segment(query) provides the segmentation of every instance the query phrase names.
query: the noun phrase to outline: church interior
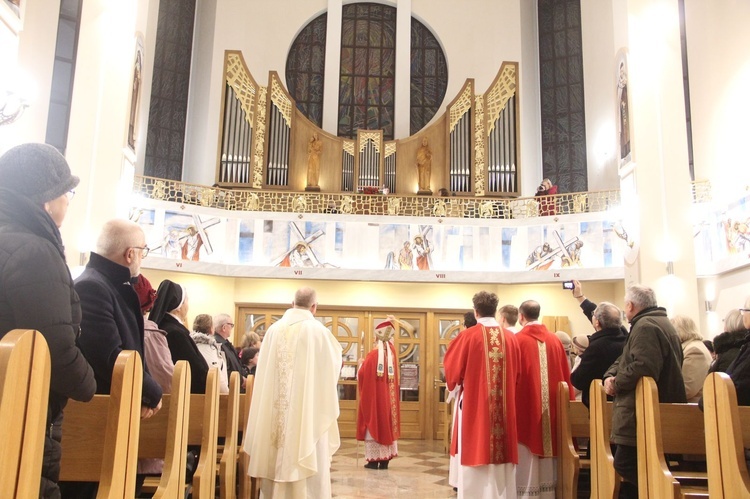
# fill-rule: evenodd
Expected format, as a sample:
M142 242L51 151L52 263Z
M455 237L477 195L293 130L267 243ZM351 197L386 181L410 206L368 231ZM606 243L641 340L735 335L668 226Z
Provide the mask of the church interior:
M45 142L58 148L81 180L61 231L72 273L81 272L104 221L124 217L142 225L150 251L142 272L155 286L165 278L182 284L190 293L190 315L227 313L236 318L235 345L250 330L262 334L288 307L297 288L311 285L318 293L318 318L341 340L345 364L339 384L341 436L353 438L357 406L355 365L372 342L373 326L392 313L411 325L398 335L402 370L402 438L441 441L446 431L445 388L442 358L477 290L496 292L502 305L538 300L545 325L573 336L594 331L563 281L579 280L587 297L622 307L626 286L638 282L652 287L668 313L692 317L707 340L722 332L724 316L750 296L750 175L745 144L748 131L750 73L748 3L728 0L517 0L455 2L448 0L277 0L273 2L208 0L0 0L0 153L24 142ZM557 193L537 195L545 178L557 187Z

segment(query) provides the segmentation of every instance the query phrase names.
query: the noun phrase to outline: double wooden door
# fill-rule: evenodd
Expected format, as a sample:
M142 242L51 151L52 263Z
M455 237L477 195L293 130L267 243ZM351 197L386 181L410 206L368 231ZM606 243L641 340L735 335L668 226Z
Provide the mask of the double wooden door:
M315 318L332 332L342 345L343 364L338 384L340 409L339 426L342 437L355 437L358 401L357 378L358 360L369 352L374 340L373 329L389 315L395 316L400 323L394 339L399 358L401 421L401 439L445 439L447 434L445 375L442 361L450 341L458 333L464 312L452 311L430 311L409 309L387 310L319 307ZM268 327L282 317L285 308L240 304L237 308L237 335L253 331L263 337Z

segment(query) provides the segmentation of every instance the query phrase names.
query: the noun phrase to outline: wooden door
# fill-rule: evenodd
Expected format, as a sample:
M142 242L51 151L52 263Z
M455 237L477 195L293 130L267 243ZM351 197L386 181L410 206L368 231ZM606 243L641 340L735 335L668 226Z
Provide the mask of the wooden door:
M452 313L435 313L434 318L436 337L433 353L435 359L434 386L435 394L432 408L433 428L433 440L444 440L446 448L450 440L449 430L451 407L445 402L448 394L445 379L445 372L443 361L446 352L450 343L463 328L462 322L463 318L462 314Z

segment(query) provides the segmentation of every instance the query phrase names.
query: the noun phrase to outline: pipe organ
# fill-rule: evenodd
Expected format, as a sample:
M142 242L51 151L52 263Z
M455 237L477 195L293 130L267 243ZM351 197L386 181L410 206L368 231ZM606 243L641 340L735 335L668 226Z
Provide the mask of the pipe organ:
M423 139L427 139L432 152L430 188L435 191L444 187L457 195L480 197L518 197L521 192L520 184L518 72L518 63L503 63L494 81L484 94L476 94L474 80L468 79L456 97L446 107L446 113L411 137L385 142L382 130L358 130L356 139L340 137L326 133L302 115L276 73L271 71L267 87L258 85L248 71L241 54L235 50L225 53L225 81L221 112L216 179L220 187L306 191L308 168L308 141L315 133L320 137L322 145L319 161L320 191L325 192L355 192L360 187L385 187L392 194L415 194L418 189L416 155Z

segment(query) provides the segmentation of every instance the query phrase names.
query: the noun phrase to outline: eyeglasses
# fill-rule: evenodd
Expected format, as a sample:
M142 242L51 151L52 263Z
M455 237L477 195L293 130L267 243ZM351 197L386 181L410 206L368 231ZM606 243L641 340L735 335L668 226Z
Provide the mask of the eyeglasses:
M72 189L66 193L68 200L72 200L74 197L76 192L75 189Z
M147 257L150 251L150 248L146 246L142 247L131 247L131 249L140 249L142 258L143 258Z
M741 308L738 310L742 313L746 313L750 312L750 309L746 308Z
M236 324L232 323L227 322L227 323L224 324L227 325L233 328L235 325Z

